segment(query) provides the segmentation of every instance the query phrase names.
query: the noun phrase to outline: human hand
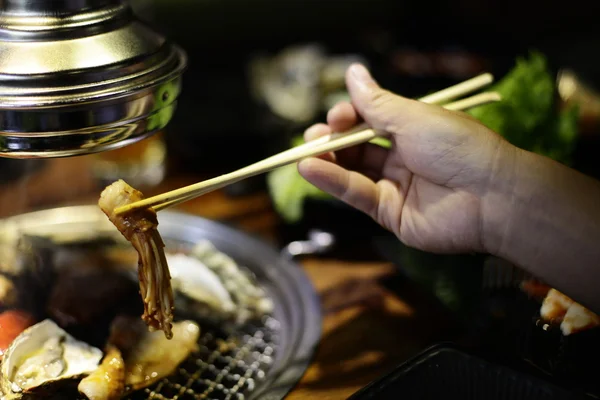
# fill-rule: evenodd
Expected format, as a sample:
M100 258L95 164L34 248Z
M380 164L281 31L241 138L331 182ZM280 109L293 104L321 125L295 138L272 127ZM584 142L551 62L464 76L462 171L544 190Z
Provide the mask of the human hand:
M494 214L495 205L505 199L514 169L515 147L474 119L465 114L446 110L441 107L407 99L380 88L363 66L355 64L348 69L346 80L352 103L340 103L329 111L326 124L316 124L305 132L306 141L334 132L347 131L363 119L372 128L387 132L391 136L392 148L388 149L369 143L324 156L301 161L298 168L302 176L314 185L369 215L384 227L393 232L406 245L435 253L488 252L488 232L499 219Z

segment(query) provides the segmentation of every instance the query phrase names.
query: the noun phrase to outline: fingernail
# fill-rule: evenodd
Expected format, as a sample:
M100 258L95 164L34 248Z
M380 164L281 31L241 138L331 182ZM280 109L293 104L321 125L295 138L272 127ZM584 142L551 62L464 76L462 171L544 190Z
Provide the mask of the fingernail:
M370 86L376 84L368 70L361 64L354 64L350 66L350 73L356 80L356 81L364 86Z
M311 139L318 134L318 132L323 128L318 125L313 125L305 130L304 135L304 136L309 138Z
M310 141L315 139L318 137L323 135L327 133L327 126L324 124L315 124L307 129L304 133L304 137L305 141Z

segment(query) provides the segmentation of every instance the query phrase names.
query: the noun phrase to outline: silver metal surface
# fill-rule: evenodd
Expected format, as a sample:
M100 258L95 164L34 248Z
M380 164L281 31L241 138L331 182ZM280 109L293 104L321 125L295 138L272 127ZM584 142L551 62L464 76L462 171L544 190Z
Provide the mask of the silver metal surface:
M189 357L173 375L151 387L137 392L127 397L127 400L149 399L162 400L193 400L210 399L243 400L247 398L261 398L254 396L256 389L262 385L271 372L271 368L278 349L278 338L280 327L278 321L268 316L261 324L244 326L229 336L218 330L202 331L199 346L200 350Z
M319 230L312 230L309 231L307 240L300 241L300 240L291 242L284 247L281 252L282 256L291 259L304 255L313 255L326 253L328 251L335 245L335 237L330 233Z
M138 20L124 0L0 0L0 156L18 158L60 157L92 153L124 146L164 128L172 117L181 86L181 76L187 63L184 51Z
M271 314L228 331L207 321L199 321L202 333L199 342L199 351L188 358L172 376L147 389L139 391L129 396L129 400L146 399L184 399L281 400L293 388L304 373L313 356L321 334L321 316L318 298L311 283L298 265L280 255L276 249L246 234L210 220L178 212L162 211L159 216L159 228L168 250L186 251L202 240L208 240L220 251L226 254L252 273L276 306ZM39 211L0 220L0 236L29 235L46 237L59 244L83 243L105 238L123 242L123 238L96 205L57 208Z

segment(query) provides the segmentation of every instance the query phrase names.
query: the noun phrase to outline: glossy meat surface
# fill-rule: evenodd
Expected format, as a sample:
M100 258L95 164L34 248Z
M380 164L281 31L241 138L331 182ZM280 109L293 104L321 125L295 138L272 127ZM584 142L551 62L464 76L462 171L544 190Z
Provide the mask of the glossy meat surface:
M131 390L138 390L149 386L174 373L180 364L192 353L198 350L198 341L200 334L200 327L192 321L181 321L174 323L172 340L168 340L158 332L149 332L144 327L143 323L138 319L120 316L116 318L111 327L111 335L109 339L109 345L117 347L122 352L125 365L125 386Z
M156 213L151 209L135 211L125 215L114 215L114 209L143 199L142 193L128 185L124 181L120 180L110 185L102 192L98 203L100 207L110 220L137 251L139 256L138 267L138 274L140 286L140 291L144 304L144 313L142 317L151 330L162 330L168 340L172 337L173 304L173 294L171 286L171 279L164 251L164 244L157 229L158 223Z
M123 396L125 388L125 365L121 353L118 348L108 345L104 358L99 368L80 382L78 386L79 392L85 395L90 400L118 400Z

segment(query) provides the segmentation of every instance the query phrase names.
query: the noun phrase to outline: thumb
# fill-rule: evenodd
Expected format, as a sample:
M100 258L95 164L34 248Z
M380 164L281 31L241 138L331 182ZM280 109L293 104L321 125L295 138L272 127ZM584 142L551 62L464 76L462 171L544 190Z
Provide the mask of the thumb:
M418 102L400 96L381 88L364 66L360 64L353 64L348 69L346 75L346 83L353 105L358 113L371 127L393 133L398 133L399 127L405 124L410 116L422 105Z

